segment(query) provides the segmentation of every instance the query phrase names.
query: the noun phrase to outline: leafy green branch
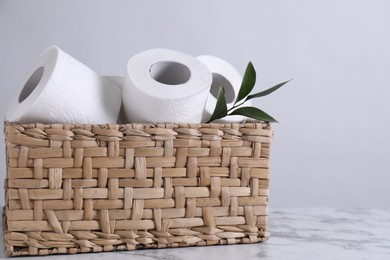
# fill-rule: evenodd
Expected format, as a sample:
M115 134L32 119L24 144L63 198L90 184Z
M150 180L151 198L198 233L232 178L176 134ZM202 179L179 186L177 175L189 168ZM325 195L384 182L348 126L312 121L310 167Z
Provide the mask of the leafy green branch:
M274 118L259 108L246 106L242 106L245 102L251 99L256 98L262 97L270 94L280 88L291 80L287 81L278 84L270 88L263 91L257 93L251 94L256 82L256 72L251 62L249 62L245 71L241 85L239 91L235 100L232 107L228 109L226 100L225 95L225 91L223 86L220 87L215 108L208 122L207 123L211 122L217 119L223 118L227 116L234 115L240 115L266 122L277 122Z

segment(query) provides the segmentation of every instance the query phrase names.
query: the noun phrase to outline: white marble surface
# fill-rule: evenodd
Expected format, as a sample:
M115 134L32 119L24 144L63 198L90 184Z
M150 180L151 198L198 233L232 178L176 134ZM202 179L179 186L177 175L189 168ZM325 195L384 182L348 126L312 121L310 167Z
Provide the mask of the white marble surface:
M33 257L33 259L54 259L58 260L73 259L138 259L143 260L164 259L168 260L195 259L277 259L313 259L317 260L328 259L355 259L386 260L390 259L390 209L343 209L321 208L286 208L282 209L270 209L269 230L271 235L268 241L260 244L217 246L183 248L128 251L71 255L62 255L39 257ZM3 253L2 258L6 258Z

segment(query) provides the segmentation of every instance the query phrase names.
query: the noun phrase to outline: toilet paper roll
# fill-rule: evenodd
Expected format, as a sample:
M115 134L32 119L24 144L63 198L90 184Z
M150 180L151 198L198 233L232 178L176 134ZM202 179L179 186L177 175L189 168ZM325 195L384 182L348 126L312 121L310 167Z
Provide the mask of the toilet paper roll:
M105 75L102 77L105 78L107 80L116 87L122 90L123 88L124 81L124 77L122 76Z
M15 96L11 101L6 114L6 120L15 122L26 123L40 122L43 123L65 123L69 124L82 123L96 124L103 123L115 123L118 115L121 103L121 89L108 80L100 76L92 70L63 51L56 46L52 46L40 57L25 84L20 86L17 91Z
M197 59L204 63L211 73L212 75L212 84L210 89L210 93L207 99L202 121L207 122L211 116L215 108L216 103L219 90L220 87L223 86L225 90L225 96L227 103L229 109L232 106L241 86L242 78L239 72L230 64L224 60L217 57L212 56L208 55L197 56ZM247 118L243 116L235 116L228 116L224 118L213 121L214 122L224 123L233 122L241 122ZM252 101L250 100L245 103L245 106L252 106Z
M122 91L124 83L124 77L122 76L113 76L109 75L111 76L104 76L104 78L108 80L113 84L121 89L121 91ZM121 105L119 114L117 119L117 123L119 124L123 124L128 123L126 117L127 119L126 113L123 106L123 103L121 102L122 103Z
M170 122L177 123L181 122L196 123L201 123L204 108L211 84L212 79L211 75L206 66L194 57L183 53L166 49L153 49L139 53L133 57L128 61L127 70L123 91L123 103L129 122Z

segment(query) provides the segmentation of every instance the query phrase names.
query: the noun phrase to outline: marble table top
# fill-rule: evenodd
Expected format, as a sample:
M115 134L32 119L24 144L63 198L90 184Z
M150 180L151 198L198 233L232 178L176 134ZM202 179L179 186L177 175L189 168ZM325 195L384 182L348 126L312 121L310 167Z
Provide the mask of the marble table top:
M173 260L190 259L222 259L226 260L233 259L313 259L317 260L328 259L355 259L386 260L390 259L390 209L344 209L322 208L274 208L269 211L269 228L270 236L269 240L263 243L255 244L219 246L195 247L168 249L160 249L81 254L75 255L61 255L30 258L35 259L41 258L47 260L54 259L58 260L79 259L113 259L117 260L126 259L148 260L159 259ZM0 258L5 258L4 253Z

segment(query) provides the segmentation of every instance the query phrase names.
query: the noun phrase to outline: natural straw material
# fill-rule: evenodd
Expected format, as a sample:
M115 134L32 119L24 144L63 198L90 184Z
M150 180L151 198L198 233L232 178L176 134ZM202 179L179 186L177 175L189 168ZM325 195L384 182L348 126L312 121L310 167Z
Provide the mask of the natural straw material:
M267 205L269 190L269 160L272 131L269 125L253 121L240 124L139 124L109 125L17 124L5 122L5 137L7 152L6 202L4 224L5 248L7 255L34 255L67 254L149 248L160 248L260 242L266 240L267 218Z

